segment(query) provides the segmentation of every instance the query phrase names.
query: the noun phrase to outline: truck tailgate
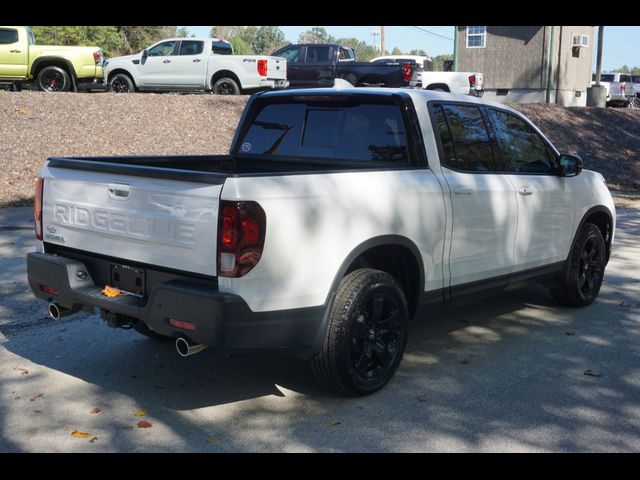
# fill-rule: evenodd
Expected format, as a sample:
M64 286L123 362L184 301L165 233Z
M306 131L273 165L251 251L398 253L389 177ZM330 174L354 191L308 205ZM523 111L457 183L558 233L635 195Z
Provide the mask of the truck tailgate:
M267 59L267 78L272 79L277 79L286 80L287 77L286 60L282 58L273 56L269 56Z
M43 241L111 257L212 276L216 276L216 249L218 206L222 184L202 183L67 169L48 167L43 168L44 185L43 202Z

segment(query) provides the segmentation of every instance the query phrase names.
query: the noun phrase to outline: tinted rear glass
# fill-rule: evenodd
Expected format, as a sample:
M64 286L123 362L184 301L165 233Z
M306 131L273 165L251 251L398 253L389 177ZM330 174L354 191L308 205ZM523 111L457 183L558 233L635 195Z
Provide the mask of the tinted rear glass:
M612 82L614 79L614 75L612 74L601 74L601 81L608 82Z
M635 83L640 83L640 75L632 75L632 81Z
M396 104L364 103L338 104L334 102L314 103L273 103L265 105L257 114L240 143L240 153L267 156L277 156L307 158L323 158L335 160L408 163L408 153L406 133L400 109Z
M232 46L229 44L224 42L214 41L212 43L212 53L222 55L232 55L233 53Z

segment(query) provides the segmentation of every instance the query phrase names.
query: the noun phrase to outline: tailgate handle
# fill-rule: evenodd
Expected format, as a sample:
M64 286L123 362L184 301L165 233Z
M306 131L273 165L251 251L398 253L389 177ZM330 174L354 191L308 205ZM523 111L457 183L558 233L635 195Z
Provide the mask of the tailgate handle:
M110 183L108 187L109 196L116 199L125 199L129 196L130 190L130 185L126 184L116 183Z

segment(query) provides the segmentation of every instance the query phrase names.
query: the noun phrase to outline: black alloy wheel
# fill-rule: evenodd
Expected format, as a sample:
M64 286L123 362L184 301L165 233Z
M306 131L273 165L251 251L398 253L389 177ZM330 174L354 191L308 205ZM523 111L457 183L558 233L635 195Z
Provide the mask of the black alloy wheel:
M383 378L395 360L401 349L399 345L402 338L402 333L398 316L400 308L395 298L388 294L380 293L367 299L359 310L352 327L350 355L352 364L358 374L367 379Z
M70 86L70 80L69 76L61 67L50 66L44 68L38 75L38 85L40 90L48 92L60 92L68 90Z

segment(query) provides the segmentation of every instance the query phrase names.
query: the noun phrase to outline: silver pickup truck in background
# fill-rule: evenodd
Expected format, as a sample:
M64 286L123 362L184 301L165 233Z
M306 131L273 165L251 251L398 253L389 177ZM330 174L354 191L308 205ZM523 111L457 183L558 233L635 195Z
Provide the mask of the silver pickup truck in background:
M137 90L158 91L208 91L222 95L236 95L244 91L285 88L288 86L287 77L287 64L285 59L266 55L234 55L232 46L229 42L213 38L174 38L161 41L138 54L107 59L104 65L104 78L110 90L117 93L130 93Z
M605 87L606 91L606 102L607 106L631 107L635 106L636 96L637 92L631 75L617 72L611 73L601 73L601 85ZM595 85L595 74L592 74L592 80L591 85Z

